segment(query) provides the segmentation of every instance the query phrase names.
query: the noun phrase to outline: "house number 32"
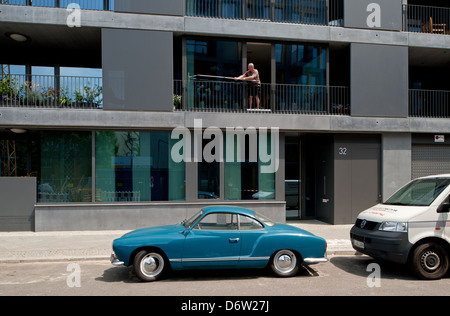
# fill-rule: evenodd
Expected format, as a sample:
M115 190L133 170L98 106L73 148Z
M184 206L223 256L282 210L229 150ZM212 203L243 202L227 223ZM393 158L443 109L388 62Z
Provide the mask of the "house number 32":
M346 156L347 154L347 148L345 147L340 147L338 150L339 155L341 155Z

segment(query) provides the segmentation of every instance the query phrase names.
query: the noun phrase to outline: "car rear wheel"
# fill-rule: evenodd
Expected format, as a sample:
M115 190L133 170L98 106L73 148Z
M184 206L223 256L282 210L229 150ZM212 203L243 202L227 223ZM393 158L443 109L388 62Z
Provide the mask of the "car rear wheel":
M283 277L291 277L296 275L298 271L298 260L297 255L293 252L289 250L280 250L273 255L270 264L271 269L276 276Z
M442 278L447 273L449 266L449 261L447 253L443 247L438 244L432 243L426 243L419 246L414 250L413 255L411 259L410 265L412 270L415 275L422 279L430 280L434 280Z
M163 255L157 252L144 250L137 253L134 259L134 268L135 272L139 279L145 282L149 282L158 280L162 278L164 274L167 269L167 264L166 260Z

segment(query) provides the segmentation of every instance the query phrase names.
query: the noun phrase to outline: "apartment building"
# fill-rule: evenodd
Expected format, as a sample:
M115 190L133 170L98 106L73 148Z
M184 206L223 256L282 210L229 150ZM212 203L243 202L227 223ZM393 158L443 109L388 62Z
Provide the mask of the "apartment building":
M0 63L2 67L0 93L0 231L29 230L33 231L129 229L179 222L203 206L218 204L247 206L281 222L291 219L318 219L331 224L352 224L360 211L386 199L400 186L416 177L450 171L450 28L450 4L440 0L198 0L0 0ZM233 79L246 72L249 62L259 71L260 83ZM262 171L275 160L276 166L271 173Z

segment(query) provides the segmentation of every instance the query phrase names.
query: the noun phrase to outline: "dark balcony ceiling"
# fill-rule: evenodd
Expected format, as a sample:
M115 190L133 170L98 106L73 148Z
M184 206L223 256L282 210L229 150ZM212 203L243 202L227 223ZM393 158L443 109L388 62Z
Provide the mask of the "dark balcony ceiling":
M447 0L408 0L408 4L415 5L427 6L438 7L449 7L449 1Z
M448 49L427 48L423 47L410 47L409 50L409 65L413 67L443 68L450 68L450 50Z
M101 68L101 28L76 27L72 28L65 26L17 23L4 23L0 22L0 47L2 47L2 52L0 56L0 64L16 64L21 65L28 64L38 66L52 66L56 65L70 67L84 67ZM8 37L8 33L18 33L24 35L30 39L26 42L17 42Z

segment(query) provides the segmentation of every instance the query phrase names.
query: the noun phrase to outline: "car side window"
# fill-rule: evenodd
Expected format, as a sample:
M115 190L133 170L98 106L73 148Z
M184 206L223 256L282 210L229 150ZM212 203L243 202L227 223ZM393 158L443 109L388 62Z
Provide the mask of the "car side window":
M447 196L446 200L445 198L443 202L443 203L447 204L450 203L450 196Z
M252 218L246 216L240 215L239 214L240 226L240 230L253 230L262 229L264 228L262 224L258 221Z
M221 230L237 230L238 225L237 224L237 215L229 213L212 213L205 216L193 229L200 230L212 230L216 231Z

